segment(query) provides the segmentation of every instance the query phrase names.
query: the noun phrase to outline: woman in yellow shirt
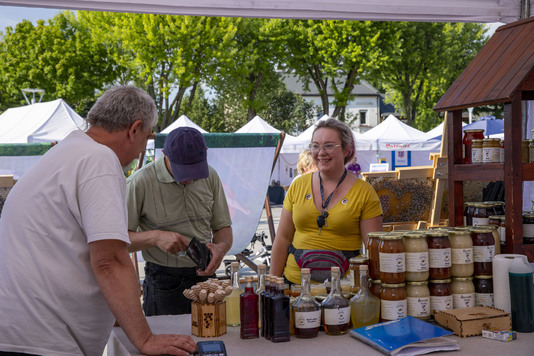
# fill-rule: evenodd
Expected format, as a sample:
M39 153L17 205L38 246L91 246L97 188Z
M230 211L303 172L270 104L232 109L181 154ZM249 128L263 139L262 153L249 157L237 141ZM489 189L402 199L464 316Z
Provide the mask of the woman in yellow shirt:
M378 196L372 186L346 170L345 165L355 156L354 140L349 126L335 119L321 120L314 131L310 147L318 171L301 176L293 182L286 195L278 228L271 256L271 273L279 276L283 275L289 282L300 284L300 268L307 262L302 257L309 255L321 261L329 260L334 251L342 251L347 258L358 254L363 244L367 242L367 233L382 230L382 212ZM313 263L310 267L312 271L312 278L321 283L322 276L330 275L329 262L323 262L317 269L315 279ZM318 255L312 255L316 252L303 250L321 250Z

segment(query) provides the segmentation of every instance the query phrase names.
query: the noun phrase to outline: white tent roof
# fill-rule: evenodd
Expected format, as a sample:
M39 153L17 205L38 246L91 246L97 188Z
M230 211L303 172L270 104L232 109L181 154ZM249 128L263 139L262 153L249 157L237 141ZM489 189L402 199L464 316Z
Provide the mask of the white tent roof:
M260 117L256 115L253 119L236 131L236 133L277 133L282 132L275 128Z
M191 127L196 129L202 133L207 133L207 131L206 131L199 126L188 118L187 116L183 115L163 130L162 129L161 133L169 133L175 129L179 127Z
M521 0L454 0L442 1L404 0L381 0L377 1L359 0L332 0L320 1L298 0L274 0L252 1L224 0L199 0L192 2L188 0L91 0L0 0L0 4L12 6L28 6L80 10L153 13L181 15L274 18L319 19L401 21L454 22L512 22L520 19L521 11ZM530 8L534 8L534 0L530 0Z
M423 141L427 139L425 133L403 123L393 115L389 115L383 122L363 134L363 138L374 139L378 139L381 141Z
M61 98L53 101L33 104L21 107L8 109L0 115L0 143L24 143L60 141L64 138L72 131L79 128L83 129L85 123L84 119L80 116L69 106Z
M442 135L443 134L443 130L444 122L442 122L442 123L425 133L427 139L431 139ZM465 126L466 125L463 121L461 126Z

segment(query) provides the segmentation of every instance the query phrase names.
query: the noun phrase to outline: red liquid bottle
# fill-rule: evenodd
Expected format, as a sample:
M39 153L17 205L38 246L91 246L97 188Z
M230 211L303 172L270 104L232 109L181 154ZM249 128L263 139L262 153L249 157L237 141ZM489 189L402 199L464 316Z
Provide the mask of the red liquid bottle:
M321 323L321 309L320 305L311 294L310 277L310 268L301 268L301 294L297 300L293 305L295 328L295 335L299 338L312 338L317 337Z
M258 317L258 295L254 291L252 284L252 276L246 276L245 280L246 282L245 292L240 295L240 337L243 339L259 338Z
M271 341L277 343L290 341L289 316L290 311L289 300L289 296L284 293L287 286L284 282L284 279L280 277L276 279L276 289L274 294L272 297L272 330Z

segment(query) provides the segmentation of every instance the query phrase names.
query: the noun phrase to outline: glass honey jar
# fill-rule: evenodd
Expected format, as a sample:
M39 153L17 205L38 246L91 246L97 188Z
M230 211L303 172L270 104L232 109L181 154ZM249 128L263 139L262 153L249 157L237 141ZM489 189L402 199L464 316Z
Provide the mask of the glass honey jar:
M380 279L380 273L379 250L379 237L386 233L380 232L372 232L368 234L368 247L369 269L369 275L370 279Z
M369 264L369 259L367 256L361 255L360 256L354 257L349 260L350 266L351 279L352 283L351 290L352 293L356 293L359 291L360 287L360 266L364 265L368 266Z
M388 321L397 320L407 316L407 299L405 283L399 283L391 284L383 283L380 293L381 306L380 321Z
M453 230L449 230L449 237L451 249L451 277L465 277L472 276L474 271L473 249L473 245L470 231L463 229L459 230L455 229Z
M472 277L457 277L452 279L451 287L451 291L453 295L453 308L456 309L469 308L475 306L475 289Z
M492 262L495 255L495 241L493 235L492 230L479 228L475 228L471 230L471 236L473 244L474 275L492 275Z
M492 276L484 276L476 275L473 280L475 291L475 306L485 306L494 307L494 297L493 280Z
M442 280L451 277L451 251L449 237L446 231L435 230L428 233L426 237L429 251L429 279Z
M453 298L451 288L451 279L444 279L440 280L430 280L429 285L431 308L432 311L449 310L453 309Z
M428 281L418 281L416 282L407 282L406 292L407 294L407 301L408 315L418 318L422 320L426 320L430 319L431 315L430 302L430 292L428 286Z
M426 233L412 232L404 234L403 241L406 258L406 281L426 281L429 276L429 263L428 244L426 240Z
M391 284L400 283L405 281L405 253L402 234L386 234L379 237L379 253L380 279L383 284Z

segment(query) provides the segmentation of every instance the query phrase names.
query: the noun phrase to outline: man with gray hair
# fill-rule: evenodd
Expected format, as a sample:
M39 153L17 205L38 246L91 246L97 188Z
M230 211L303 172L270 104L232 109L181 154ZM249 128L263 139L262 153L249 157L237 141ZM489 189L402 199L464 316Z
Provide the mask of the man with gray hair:
M126 186L122 166L126 166L143 151L157 119L157 111L153 99L141 89L130 87L116 87L105 92L89 112L87 119L89 126L87 131L74 131L42 157L16 184L7 198L0 223L0 354L77 355L102 355L115 318L134 345L144 354L162 354L185 355L195 351L196 345L189 336L152 334L140 305L139 284L127 250L129 243L125 194Z

